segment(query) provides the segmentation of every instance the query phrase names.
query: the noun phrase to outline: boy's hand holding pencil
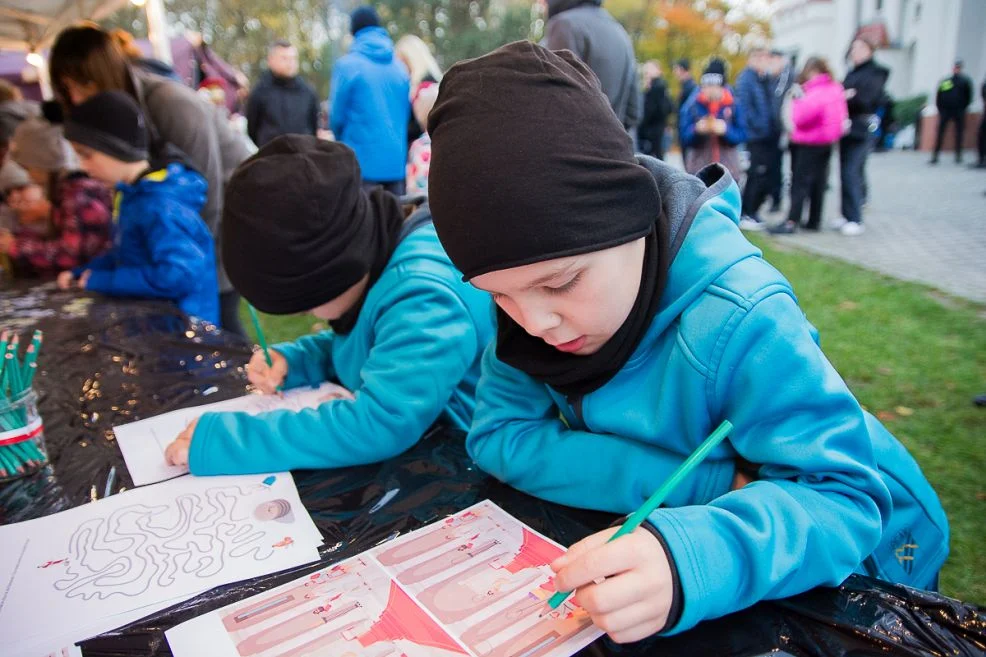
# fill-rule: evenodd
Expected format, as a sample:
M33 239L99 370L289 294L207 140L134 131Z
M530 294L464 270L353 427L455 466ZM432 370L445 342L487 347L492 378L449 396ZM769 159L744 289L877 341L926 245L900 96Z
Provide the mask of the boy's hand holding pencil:
M665 627L673 600L673 582L671 568L664 550L657 538L648 530L639 528L615 541L609 541L619 528L611 528L588 537L572 546L567 553L553 562L550 567L556 572L555 584L558 591L577 590L575 601L589 614L594 624L618 643L632 642L651 636Z
M262 349L254 352L247 366L248 381L264 394L274 394L280 391L288 372L288 365L286 359L274 349L267 350L272 363L268 366L267 355Z

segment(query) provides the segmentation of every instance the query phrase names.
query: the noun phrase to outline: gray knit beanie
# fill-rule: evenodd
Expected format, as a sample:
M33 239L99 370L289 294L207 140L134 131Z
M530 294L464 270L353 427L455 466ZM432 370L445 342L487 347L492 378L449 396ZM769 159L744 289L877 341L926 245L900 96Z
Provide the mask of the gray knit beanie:
M68 143L63 136L62 127L51 123L41 118L33 117L22 122L14 132L10 154L14 162L27 169L39 169L47 171L57 171L75 168L77 161Z

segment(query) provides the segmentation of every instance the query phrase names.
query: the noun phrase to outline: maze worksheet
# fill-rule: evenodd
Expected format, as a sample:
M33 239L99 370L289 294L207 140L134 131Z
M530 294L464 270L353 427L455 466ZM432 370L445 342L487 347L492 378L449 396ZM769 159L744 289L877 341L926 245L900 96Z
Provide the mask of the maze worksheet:
M105 619L109 630L116 626L111 617L137 609L166 604L216 586L290 568L317 560L321 536L301 503L289 472L269 475L201 478L187 477L131 491L39 519L0 528L0 625L0 635L23 641L52 631L52 619L58 619L59 631L69 631L69 627L90 628Z

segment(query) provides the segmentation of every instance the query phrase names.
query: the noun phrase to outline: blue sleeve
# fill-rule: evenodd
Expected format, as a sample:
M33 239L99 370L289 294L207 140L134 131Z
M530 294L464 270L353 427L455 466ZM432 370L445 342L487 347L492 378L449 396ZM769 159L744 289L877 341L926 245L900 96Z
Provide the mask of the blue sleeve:
M679 113L679 120L680 140L687 146L697 146L705 136L699 135L696 131L696 126L698 119L696 108L696 95L694 92L685 103Z
M507 484L539 498L566 505L627 514L638 508L683 461L684 457L653 445L623 437L570 429L562 420L557 406L545 386L495 358L495 342L487 348L483 358L482 374L477 391L477 406L466 446L470 455L482 469ZM706 461L673 492L667 503L673 506L704 503L729 491L735 471L734 462L730 461Z
M725 342L720 362L715 367L709 413L714 423L726 418L736 426L729 439L739 456L760 465L758 481L705 505L655 511L648 521L663 535L676 566L683 595L682 617L669 634L687 630L703 620L720 617L764 600L788 597L819 586L836 586L852 573L876 547L891 512L891 497L879 474L863 410L812 338L810 326L790 294L774 291L744 312L740 310L730 325L736 327ZM764 372L784 373L781 381Z
M201 417L192 440L189 457L190 470L197 475L239 474L281 470L335 468L376 462L393 457L413 446L444 411L451 396L475 358L479 345L472 318L458 297L444 285L421 281L416 285L406 285L396 298L380 301L386 309L371 329L377 337L360 372L360 387L353 391L356 400L336 400L299 412L279 411L253 416L242 413L208 413Z
M344 59L340 59L333 68L330 87L329 109L330 128L337 140L342 138L343 132L348 121L349 101L351 90L351 83L350 66Z
M333 331L327 330L317 334L300 337L293 342L274 345L272 348L283 356L287 362L288 371L284 384L284 389L289 389L304 386L316 386L325 381L335 378L335 374L332 361L332 345L336 336Z
M143 217L140 229L144 231L144 242L150 256L149 261L140 266L119 266L111 270L93 270L86 289L111 295L171 299L179 299L194 291L200 283L202 272L213 266L212 257L198 246L182 225L184 208L171 207L169 212L168 201L163 200L161 206L149 216Z
M747 134L743 127L743 109L738 105L734 103L733 110L733 117L726 121L727 125L727 129L725 134L722 138L726 143L735 146L747 141Z
M116 264L116 249L114 248L105 253L94 258L84 265L71 270L74 277L78 278L84 271L89 270L95 272L101 270L111 270L115 268Z

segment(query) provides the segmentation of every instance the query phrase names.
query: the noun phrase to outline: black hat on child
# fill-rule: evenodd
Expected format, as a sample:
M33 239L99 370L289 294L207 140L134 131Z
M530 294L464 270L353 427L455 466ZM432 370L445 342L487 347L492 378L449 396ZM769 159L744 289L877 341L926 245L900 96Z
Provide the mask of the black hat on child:
M717 58L713 58L708 63L700 79L700 84L704 86L721 86L725 83L726 69L725 62L721 59Z
M99 93L71 109L70 114L64 125L64 137L69 141L77 143L121 161L131 163L149 159L149 137L144 117L139 106L130 95L117 91L108 91Z
M239 167L226 187L222 223L222 256L228 276L237 290L259 310L273 314L289 314L311 310L334 299L368 275L372 286L396 247L403 216L396 197L378 188L367 194L362 188L361 172L353 151L344 145L304 135L285 135L272 140ZM339 332L348 332L357 312L346 322L331 324Z
M446 252L467 280L483 273L610 248L638 239L652 231L660 198L654 177L635 160L631 139L613 111L593 72L569 51L553 52L526 41L509 44L477 59L456 64L446 73L428 123L433 152L429 177L429 200L435 226Z
M612 109L593 72L569 51L553 52L528 42L515 42L482 57L454 65L443 78L436 104L428 119L433 152L429 177L429 199L436 231L450 258L467 279L494 271L607 249L644 238L645 248L640 287L633 307L623 324L596 353L586 356L562 353L527 332L498 308L496 357L567 395L585 394L605 384L629 359L657 311L668 273L668 226L654 176L636 161L629 136Z

